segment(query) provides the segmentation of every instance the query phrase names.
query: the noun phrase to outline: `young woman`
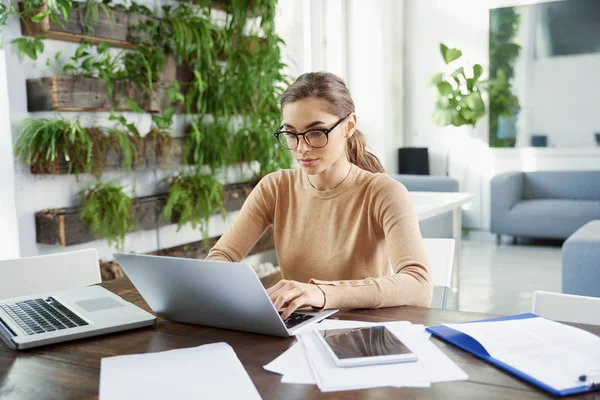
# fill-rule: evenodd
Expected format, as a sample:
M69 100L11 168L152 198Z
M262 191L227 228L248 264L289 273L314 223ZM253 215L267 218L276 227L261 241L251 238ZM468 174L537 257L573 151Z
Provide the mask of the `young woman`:
M365 136L356 128L355 106L347 88L341 79L330 73L319 72L303 74L286 90L281 99L283 124L275 134L280 145L292 152L301 169L278 171L265 176L250 194L235 221L207 255L208 260L238 262L244 258L268 227L273 224L276 252L283 279L267 291L277 309L285 308L281 318L286 318L299 307L310 306L318 309L331 308L373 308L408 305L429 307L432 295L432 283L417 218L405 187L387 175L377 158L366 150Z

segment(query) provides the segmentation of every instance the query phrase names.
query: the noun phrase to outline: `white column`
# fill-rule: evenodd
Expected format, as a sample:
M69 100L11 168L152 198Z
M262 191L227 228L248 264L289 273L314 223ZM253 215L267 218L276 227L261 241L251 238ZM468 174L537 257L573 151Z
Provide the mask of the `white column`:
M15 174L12 137L11 130L7 79L8 81L5 53L5 49L0 49L0 195L0 259L5 259L18 258L20 254L18 221L17 216L15 188Z
M397 167L397 148L402 145L402 55L403 51L402 26L404 1L396 0L346 0L348 61L347 70L348 76L347 81L356 106L358 117L358 128L366 135L369 149L379 158L387 172L395 174Z

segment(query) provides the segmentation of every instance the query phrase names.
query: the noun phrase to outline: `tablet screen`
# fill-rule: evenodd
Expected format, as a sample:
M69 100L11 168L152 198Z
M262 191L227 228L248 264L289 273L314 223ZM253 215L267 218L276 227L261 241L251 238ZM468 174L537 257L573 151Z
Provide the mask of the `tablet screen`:
M350 329L342 329L318 331L337 357L341 359L394 355L411 354L412 352L390 331L384 326L369 327Z

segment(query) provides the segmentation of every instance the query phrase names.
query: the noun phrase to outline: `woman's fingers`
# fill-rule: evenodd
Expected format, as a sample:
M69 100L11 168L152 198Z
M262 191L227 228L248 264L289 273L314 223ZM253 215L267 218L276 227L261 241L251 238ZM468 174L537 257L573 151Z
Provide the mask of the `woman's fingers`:
M297 297L292 301L289 304L284 311L281 316L283 320L287 319L291 314L299 308L305 305L307 295L303 292L301 295Z
M289 304L293 300L304 293L298 287L290 287L284 286L284 287L270 296L272 302L277 310L281 309L287 304Z

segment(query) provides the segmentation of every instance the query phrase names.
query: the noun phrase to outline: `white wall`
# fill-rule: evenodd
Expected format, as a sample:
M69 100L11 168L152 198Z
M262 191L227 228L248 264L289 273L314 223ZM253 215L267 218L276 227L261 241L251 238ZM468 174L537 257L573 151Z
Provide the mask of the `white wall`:
M394 174L397 170L397 149L402 146L403 140L402 128L403 121L402 102L403 38L402 25L404 6L404 1L394 0L369 1L365 0L347 0L347 39L348 47L347 60L348 82L356 107L358 118L358 128L366 135L370 150L379 158L387 172Z

